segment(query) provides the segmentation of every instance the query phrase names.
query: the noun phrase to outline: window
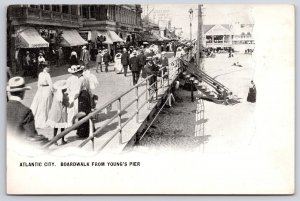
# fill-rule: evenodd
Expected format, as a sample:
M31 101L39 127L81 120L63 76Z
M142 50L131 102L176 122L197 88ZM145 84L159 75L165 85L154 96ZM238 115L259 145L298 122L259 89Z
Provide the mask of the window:
M62 11L63 13L67 13L68 15L69 11L69 6L67 5L63 5L62 7Z
M244 28L245 26L245 24L241 24L241 28Z
M77 5L72 5L71 8L71 14L73 15L77 15L77 10L78 12L77 8L78 9Z
M52 11L59 12L60 12L60 10L59 5L52 5Z
M30 5L31 8L38 8L38 5Z
M96 6L90 6L90 14L91 18L96 18Z
M82 6L82 14L83 18L89 18L89 6Z
M44 10L50 10L50 5L44 5Z

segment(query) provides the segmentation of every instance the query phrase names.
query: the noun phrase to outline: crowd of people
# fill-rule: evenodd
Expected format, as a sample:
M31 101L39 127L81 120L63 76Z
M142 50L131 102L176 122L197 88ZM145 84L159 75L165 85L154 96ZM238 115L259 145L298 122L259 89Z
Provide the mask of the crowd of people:
M79 59L76 51L70 52L70 62L71 66L68 69L69 77L65 80L60 80L53 83L49 72L52 67L46 61L41 51L38 60L38 79L37 84L38 88L29 109L20 102L24 97L25 91L31 89L25 85L25 79L19 76L15 77L11 77L8 81L8 107L7 114L9 131L27 139L35 139L44 143L49 141L42 135L38 135L36 128L44 128L49 127L53 128L53 135L54 137L65 129L73 125L76 119L80 119L87 115L95 108L98 97L93 94L93 90L95 90L99 83L96 77L91 71L92 67L89 65L90 59L90 54L86 46L82 46L82 52ZM140 76L144 78L153 75L149 80L150 90L156 91L157 87L154 83L159 75L159 68L168 66L168 59L165 52L160 52L156 51L156 45L145 47L129 47L129 51L125 48L115 56L115 69L128 77L128 67L132 74L132 81L133 85L138 83ZM103 49L98 51L96 58L96 72L103 71L102 67L104 63L104 71L108 73L108 66L111 59L107 49ZM77 134L79 138L86 138L89 134L89 122L86 122L77 128ZM61 144L68 143L63 137Z
M44 128L49 127L53 128L53 136L57 135L59 129L61 133L66 128L70 127L78 116L78 114L84 114L79 117L82 118L89 114L96 105L97 97L92 91L98 86L98 79L91 73L89 69L82 65L73 65L67 70L70 74L69 78L65 80L59 80L53 84L49 73L50 69L49 65L44 65L43 70L38 77L38 89L34 97L30 108L28 108L21 103L21 101L24 97L25 91L31 89L25 86L25 80L21 77L12 77L8 82L8 86L7 91L9 95L7 115L8 121L9 131L16 134L20 137L32 139L38 138L44 142L47 141L45 137L37 134L36 128ZM77 135L81 138L86 138L89 134L89 123L87 122L77 128ZM62 137L62 144L68 143Z

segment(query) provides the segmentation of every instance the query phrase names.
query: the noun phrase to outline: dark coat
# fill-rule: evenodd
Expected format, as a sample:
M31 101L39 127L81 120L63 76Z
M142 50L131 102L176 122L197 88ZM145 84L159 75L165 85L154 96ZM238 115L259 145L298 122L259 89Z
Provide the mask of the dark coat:
M247 97L247 101L253 103L257 102L256 101L256 88L254 84L252 88L249 88L248 96Z
M146 77L147 77L151 75L153 75L149 80L149 85L151 85L155 82L157 81L157 76L159 71L159 67L154 64L151 67L148 63L144 66L142 74L143 78L146 75ZM155 86L151 86L155 88L157 87ZM144 73L144 76L143 75Z
M162 58L162 62L161 63L163 67L166 66L170 65L168 63L168 58L166 57L164 58Z
M103 56L103 62L106 63L110 61L110 56L108 52L106 52Z
M129 64L129 55L126 51L126 53L123 53L121 57L121 64L124 66L128 66Z
M32 111L21 103L21 102L11 100L7 102L7 124L10 132L18 136L23 137L32 137L36 135L37 135L37 130L36 132L34 121L34 117Z
M139 64L139 60L138 60L137 56L134 56L130 58L130 62L128 63L130 63L130 67L131 71L133 71L140 72L142 68Z
M146 56L144 54L140 54L137 56L139 63L139 64L141 67L141 68L145 66L146 64Z

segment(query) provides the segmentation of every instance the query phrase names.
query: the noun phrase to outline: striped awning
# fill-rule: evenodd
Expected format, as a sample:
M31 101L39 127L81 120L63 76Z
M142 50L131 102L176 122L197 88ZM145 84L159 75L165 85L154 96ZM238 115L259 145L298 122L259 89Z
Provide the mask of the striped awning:
M34 48L49 47L49 43L43 39L41 35L40 35L36 29L29 27L31 28L25 28L24 30L20 31L18 36L19 42L18 44L19 48Z
M84 40L76 30L63 30L63 31L62 35L63 39L61 43L61 45L65 47L78 46L84 45L88 44L88 42Z

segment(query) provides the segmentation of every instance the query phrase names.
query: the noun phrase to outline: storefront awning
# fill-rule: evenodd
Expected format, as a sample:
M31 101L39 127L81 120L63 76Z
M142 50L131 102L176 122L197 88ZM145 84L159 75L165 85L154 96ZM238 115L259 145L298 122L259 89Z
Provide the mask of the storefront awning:
M157 38L158 41L164 41L164 39L160 36L157 34L153 34L154 37Z
M107 39L102 43L107 44L113 44L115 42L124 42L124 40L117 35L114 31L97 31L97 35L100 37L101 36L105 37Z
M102 43L107 44L113 44L113 42L108 31L97 31L97 36L101 37L100 36L106 37L105 38L106 40Z
M36 29L32 28L25 28L24 30L20 32L18 36L19 38L19 44L18 44L20 48L34 48L49 47L49 43L43 39Z
M117 35L114 31L109 31L109 33L113 42L124 42L124 40Z
M145 34L143 38L143 41L154 42L154 41L158 41L157 37L155 37L152 35Z
M172 40L164 36L161 36L161 38L165 41L169 41Z
M92 35L91 31L80 31L79 33L82 38L87 41L91 41L92 39Z
M88 42L84 40L76 30L63 30L63 31L62 35L63 39L61 43L61 45L65 47L76 46L86 45Z

